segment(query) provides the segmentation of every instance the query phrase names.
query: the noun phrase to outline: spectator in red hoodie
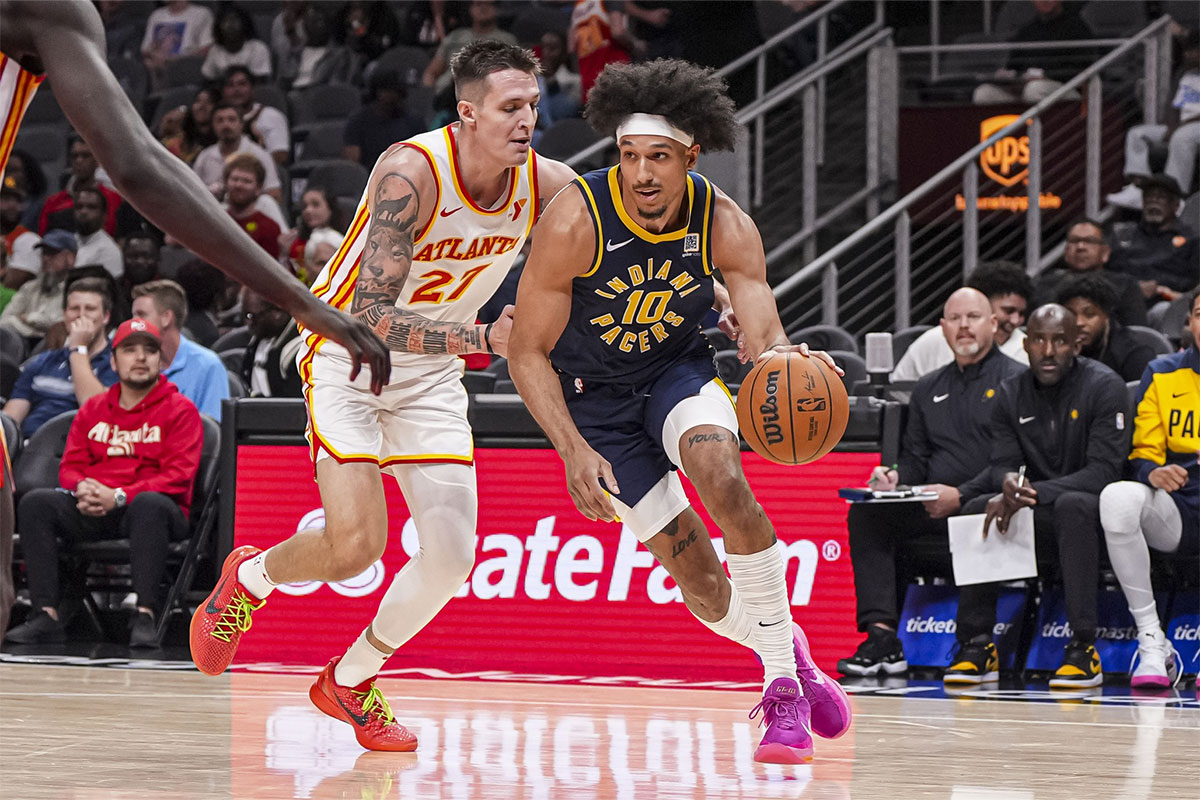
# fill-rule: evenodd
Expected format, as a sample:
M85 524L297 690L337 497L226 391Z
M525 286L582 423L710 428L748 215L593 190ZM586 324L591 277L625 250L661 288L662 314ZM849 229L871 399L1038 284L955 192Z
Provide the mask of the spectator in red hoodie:
M65 641L65 630L59 618L59 542L129 539L132 584L137 596L137 611L131 623L130 646L154 646L156 615L162 611L161 587L169 542L187 537L187 517L203 444L203 432L198 410L159 371L161 336L153 323L133 318L120 325L113 339L112 366L120 382L84 403L73 421L59 471L60 489L33 489L20 500L17 518L24 550L34 611L29 620L8 633L6 640L21 643Z

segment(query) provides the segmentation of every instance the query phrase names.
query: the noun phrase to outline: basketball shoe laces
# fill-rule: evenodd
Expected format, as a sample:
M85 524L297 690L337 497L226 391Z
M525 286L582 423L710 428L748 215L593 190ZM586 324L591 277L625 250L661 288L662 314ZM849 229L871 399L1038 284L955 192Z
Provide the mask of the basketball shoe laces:
M759 722L760 727L768 721L768 717L773 717L773 721L780 729L790 730L796 727L798 720L795 701L782 700L774 697L764 697L762 701L752 709L748 716L752 720L756 718L761 710L763 714L763 720Z
M251 612L263 606L266 601L261 601L256 604L245 594L236 588L224 611L215 624L211 635L219 640L229 643L233 635L239 631L243 633L247 632L252 626Z
M1182 656L1176 647L1168 640L1166 645L1174 656L1176 667L1176 674L1174 680L1171 685L1173 687L1179 684L1183 674L1182 663ZM1134 666L1139 660L1140 653L1140 649L1135 651L1130 663L1127 673L1132 676L1134 670ZM1200 651L1198 651L1197 656L1193 658L1195 662L1200 655Z
M394 720L394 716L386 699L373 681L370 688L365 692L350 691L360 700L364 714L375 714L385 726L391 724Z

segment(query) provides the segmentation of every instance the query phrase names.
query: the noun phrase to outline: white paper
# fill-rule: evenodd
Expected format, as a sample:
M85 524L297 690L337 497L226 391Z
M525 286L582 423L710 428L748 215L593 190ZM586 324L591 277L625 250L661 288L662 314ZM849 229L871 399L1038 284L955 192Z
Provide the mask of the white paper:
M993 520L986 540L981 536L985 514L948 517L949 542L956 585L960 586L1037 577L1038 573L1034 540L1033 509L1024 507L1011 517L1007 534L1000 534Z

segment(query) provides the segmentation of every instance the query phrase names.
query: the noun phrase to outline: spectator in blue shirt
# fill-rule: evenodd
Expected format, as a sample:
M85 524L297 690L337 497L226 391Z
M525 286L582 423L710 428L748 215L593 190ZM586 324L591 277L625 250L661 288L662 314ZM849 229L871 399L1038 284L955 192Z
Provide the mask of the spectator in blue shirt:
M134 286L132 312L134 317L148 320L159 329L162 341L161 350L162 374L176 385L180 393L193 402L200 412L219 420L221 415L221 402L229 396L229 380L224 364L214 352L183 337L180 332L187 319L187 297L182 287L176 281L161 279Z
M112 300L107 282L97 278L84 278L72 282L64 300L64 321L68 333L66 347L47 351L34 358L23 370L3 411L21 426L23 436L28 438L44 423L63 412L77 410L82 403L94 396L101 394L118 379L110 364L110 348L106 333L112 309Z

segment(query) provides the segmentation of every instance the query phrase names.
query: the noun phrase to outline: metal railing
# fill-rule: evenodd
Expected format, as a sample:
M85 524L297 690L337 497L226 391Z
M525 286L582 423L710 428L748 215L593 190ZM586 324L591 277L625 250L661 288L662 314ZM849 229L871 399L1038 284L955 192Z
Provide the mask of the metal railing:
M818 9L769 38L763 43L717 70L718 75L727 77L750 65L754 65L756 80L755 102L759 102L767 93L767 72L768 60L776 50L785 45L799 34L815 26L817 31L817 67L821 64L827 56L834 55L854 45L863 34L879 30L883 25L883 0L873 0L875 7L875 20L855 37L832 51L828 51L828 21L831 14L853 2L862 0L835 0ZM564 160L569 166L577 167L603 152L612 143L602 140ZM757 140L760 136L756 133L756 146L762 146Z
M775 148L740 149L740 184L753 186L751 209L762 230L765 219L778 215L786 221L780 236L768 228L762 231L770 274L786 274L817 257L818 235L856 210L864 220L879 213L882 190L894 184L895 127L887 122L895 118L897 95L895 53L889 28L864 36L840 54L827 58L819 67L791 78L766 97L739 112L738 122L749 128L772 129ZM821 114L821 96L832 86L842 90L833 95L845 98L836 114ZM825 151L824 142L830 139L840 142L836 153ZM799 115L793 98L800 96Z
M1026 271L1036 273L1042 266L1043 221L1040 200L1047 175L1061 179L1065 168L1078 163L1077 129L1069 125L1048 135L1042 124L1045 111L1083 93L1085 113L1070 116L1084 126L1084 212L1094 216L1101 211L1101 170L1119 174L1126 124L1131 118L1154 124L1166 106L1170 19L1162 18L1143 28L1010 123L980 142L841 242L774 287L781 314L790 329L819 321L858 331L885 328L890 321L897 330L919 319L931 319L950 290L984 258L1002 257L1022 250ZM1028 211L1008 225L996 225L995 212L985 217L990 224L981 228L980 202L999 195L981 195L979 156L1004 138L1028 134L1029 164L1024 196ZM1134 78L1106 86L1104 72L1118 66L1128 67L1140 53L1140 68ZM1063 233L1064 221L1055 219L1055 235ZM820 319L813 317L819 299ZM961 194L961 211L955 202Z

